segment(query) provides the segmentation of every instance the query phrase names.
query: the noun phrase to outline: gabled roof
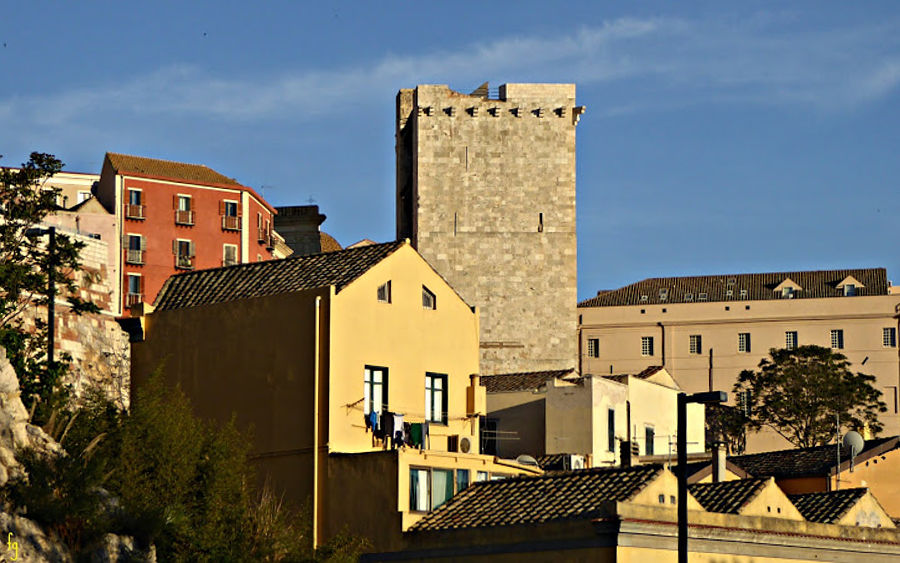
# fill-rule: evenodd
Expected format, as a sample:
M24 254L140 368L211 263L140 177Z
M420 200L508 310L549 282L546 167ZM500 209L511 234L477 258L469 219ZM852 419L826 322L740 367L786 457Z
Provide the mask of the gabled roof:
M158 294L155 304L155 310L178 309L312 289L334 285L338 292L406 243L401 241L325 253L223 267L174 275L167 280Z
M548 380L552 379L565 377L574 373L574 369L555 370L488 375L481 376L481 384L487 387L487 393L525 391L538 389L544 386Z
M838 522L859 500L867 494L868 488L851 488L832 491L792 495L787 496L807 521L830 524Z
M633 374L622 374L602 375L602 377L624 384L627 384L630 377L654 383L680 391L680 387L674 379L663 366L650 366L639 373Z
M771 476L777 479L830 475L837 464L835 444L810 448L792 449L729 457L729 461L756 477ZM856 457L855 463L860 463L872 456L900 447L900 437L890 437L867 440L862 450ZM849 464L850 452L845 448L841 448L841 466Z
M704 509L710 512L738 514L742 508L754 498L772 481L769 477L763 478L743 479L713 483L696 483L688 486L688 490L695 499L702 505Z
M109 152L105 154L112 167L118 174L127 175L145 176L178 180L188 183L224 185L239 188L243 187L240 183L203 165L185 163Z
M581 302L578 307L596 307L749 300L767 300L782 299L781 293L775 293L775 288L789 279L804 289L794 294L794 299L834 297L844 297L844 291L837 286L850 275L865 286L857 288L857 296L889 294L886 270L882 268L857 269L796 272L787 272L656 278L649 278L618 289L603 292L594 297ZM664 290L666 298L661 300L660 290ZM741 290L746 290L746 296L741 296ZM705 294L705 300L700 299L700 293Z
M566 472L557 472L536 476L520 476L502 480L476 483L450 499L447 503L426 516L412 527L411 531L423 531L512 525L567 520L593 519L601 516L604 503L630 500L661 475L665 470L661 464L649 464L626 468L597 468Z

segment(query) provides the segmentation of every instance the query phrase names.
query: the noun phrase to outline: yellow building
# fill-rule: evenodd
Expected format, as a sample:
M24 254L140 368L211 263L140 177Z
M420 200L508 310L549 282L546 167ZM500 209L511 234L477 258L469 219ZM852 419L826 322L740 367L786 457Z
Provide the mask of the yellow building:
M407 242L393 242L322 254L192 272L171 277L162 288L153 310L131 322L133 381L136 388L156 369L162 369L168 381L180 383L199 416L226 420L235 412L239 425L253 428L255 458L263 477L268 477L296 504L311 500L316 540L322 541L343 529L369 537L378 548L397 547L402 530L470 483L540 470L478 454L479 417L485 413L485 391L478 378L478 311L468 306ZM384 434L388 427L405 428L409 439L423 445L394 447ZM374 430L367 424L374 410L376 422Z
M742 370L755 369L771 348L788 348L811 344L828 347L847 356L853 370L876 375L876 385L889 409L879 416L887 435L900 434L900 358L896 341L900 320L900 296L893 291L884 268L652 278L602 293L579 304L580 374L638 371L650 364L664 365L687 393L719 389L730 393ZM788 447L788 443L772 431L747 435L747 452L756 452Z

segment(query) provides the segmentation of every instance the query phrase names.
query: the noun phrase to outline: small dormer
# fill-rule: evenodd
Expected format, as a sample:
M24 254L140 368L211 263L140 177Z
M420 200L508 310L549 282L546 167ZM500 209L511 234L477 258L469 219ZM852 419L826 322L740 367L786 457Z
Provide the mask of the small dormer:
M844 296L856 296L858 290L865 287L864 285L851 275L849 275L835 286L838 290L842 292Z
M801 286L789 278L786 278L774 288L774 292L784 299L791 299L795 297L797 292L803 289Z

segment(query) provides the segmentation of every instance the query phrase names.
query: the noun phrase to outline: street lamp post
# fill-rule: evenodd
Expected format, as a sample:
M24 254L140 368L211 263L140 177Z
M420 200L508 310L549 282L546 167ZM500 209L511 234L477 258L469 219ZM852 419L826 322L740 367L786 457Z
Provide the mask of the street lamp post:
M30 228L25 230L25 235L29 237L38 237L46 234L49 235L48 246L48 349L48 368L52 370L54 363L55 335L55 298L56 294L54 270L55 270L56 246L56 229L53 225L48 228Z
M678 483L677 515L678 527L678 563L688 563L688 532L687 509L687 420L686 407L688 403L723 403L727 401L727 393L720 391L711 391L689 395L680 392L677 396L677 447L678 469L677 475Z

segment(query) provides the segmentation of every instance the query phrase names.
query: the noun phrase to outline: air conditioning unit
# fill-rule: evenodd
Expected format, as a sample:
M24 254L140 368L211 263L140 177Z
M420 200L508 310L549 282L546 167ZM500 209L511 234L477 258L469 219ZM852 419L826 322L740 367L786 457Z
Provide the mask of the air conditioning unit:
M586 465L585 456L581 455L571 455L569 462L569 467L574 470L579 469L585 469Z
M467 436L461 436L459 442L459 448L460 452L465 453L470 453L472 447L471 438Z

